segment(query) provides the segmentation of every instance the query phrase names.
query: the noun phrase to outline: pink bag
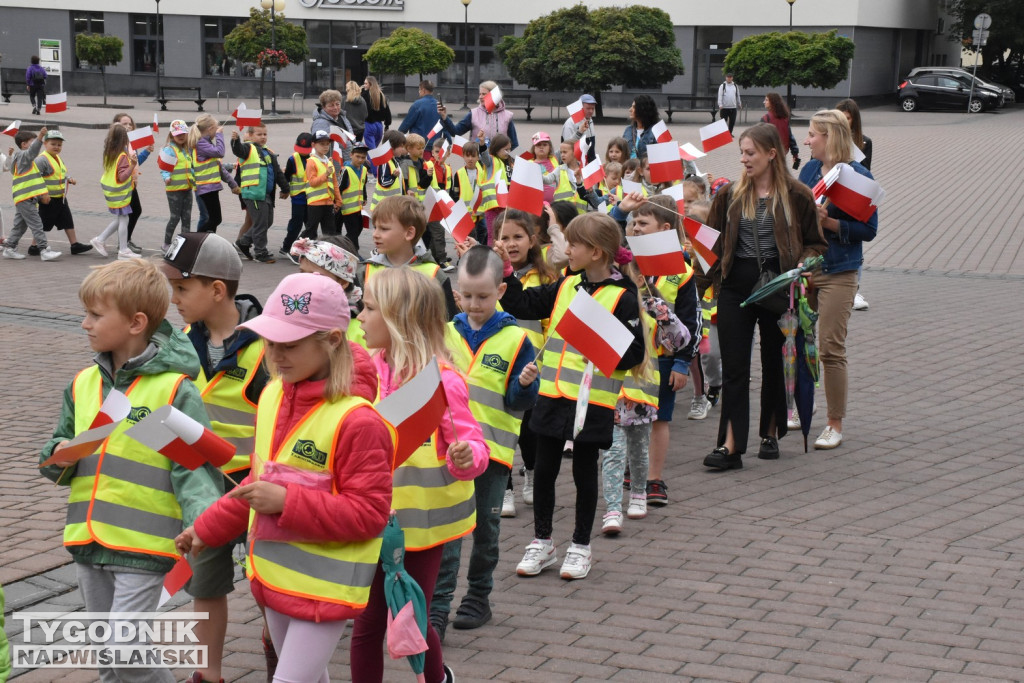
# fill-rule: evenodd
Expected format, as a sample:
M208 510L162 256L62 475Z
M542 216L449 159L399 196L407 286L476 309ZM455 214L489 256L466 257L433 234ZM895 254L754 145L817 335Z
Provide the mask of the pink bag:
M265 461L258 480L285 486L295 484L315 490L328 492L332 491L332 480L330 472L314 472L271 461ZM251 540L257 540L283 542L300 542L308 539L297 537L295 532L279 526L280 514L261 514L257 513L251 533Z
M398 659L404 656L415 655L426 651L428 647L417 623L413 602L409 602L402 607L397 616L393 618L389 608L387 618L387 645L389 654L392 659Z

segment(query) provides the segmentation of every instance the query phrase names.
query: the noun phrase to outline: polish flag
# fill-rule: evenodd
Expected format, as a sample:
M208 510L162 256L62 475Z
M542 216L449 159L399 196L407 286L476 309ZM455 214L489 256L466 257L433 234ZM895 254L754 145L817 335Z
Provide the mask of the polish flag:
M332 140L346 149L348 146L349 142L354 141L354 136L353 136L341 127L332 125L329 129L329 135Z
M641 183L624 178L620 181L624 194L640 193L646 196L643 186Z
M246 109L243 104L232 113L236 120L236 126L240 128L245 127L254 127L262 125L261 117L263 113L261 109Z
M405 462L438 428L443 418L448 405L447 399L441 379L441 373L436 359L432 359L418 374L376 405L377 412L395 428L397 435L394 466L396 468Z
M483 104L488 113L493 113L503 99L503 95L500 87L496 85L491 91L484 96Z
M337 142L332 142L332 159L339 164L343 164L343 151L342 153L343 146Z
M823 194L838 208L858 221L865 222L875 213L885 197L885 192L876 181L860 174L847 164L842 163L836 165L818 184L824 184ZM817 185L814 193L818 195Z
M686 263L683 249L679 242L678 233L674 230L665 230L645 235L627 236L627 242L641 272L646 276L677 275L686 272Z
M661 194L668 196L676 201L677 208L680 214L685 213L684 188L683 184L671 186L662 191Z
M706 154L698 149L691 143L688 142L680 145L680 158L689 161L695 161L706 156Z
M521 154L518 158L529 161L536 159L532 151L527 150Z
M157 164L161 171L172 172L177 163L177 157L173 152L165 148L160 150L160 152L157 158Z
M170 405L164 405L154 411L126 431L126 435L190 470L194 470L208 462L217 467L227 464L235 454L234 446L194 419Z
M45 113L49 114L66 111L67 107L67 92L63 92L57 94L46 96Z
M452 148L451 143L446 139L442 142L441 151L441 155L437 162L441 163L447 156Z
M647 150L651 178L651 182L656 184L684 179L684 170L680 158L678 146L673 142L649 144Z
M651 131L658 143L664 143L672 141L672 135L663 120L659 119L652 127Z
M363 229L369 229L371 222L371 215L367 209L364 208L361 210L362 226Z
M578 140L574 143L574 155L580 164L584 164L588 154L590 147L588 140L585 137Z
M566 108L573 122L578 124L585 119L585 114L582 101L578 99L578 100L566 106Z
M424 198L423 203L428 222L438 222L450 215L450 209L440 196L442 193L447 197L447 193L443 191L438 191L433 188L427 188Z
M462 156L463 152L463 146L469 142L465 137L459 136L458 135L453 138L451 150L451 153L456 156Z
M495 185L497 205L501 208L508 208L508 196L509 190L508 185L504 177L499 177L496 181Z
M450 208L449 214L441 221L445 228L449 231L456 242L463 242L471 233L475 227L475 223L465 205L461 202L455 202Z
M729 144L733 141L733 137L729 131L727 122L723 118L699 129L703 150L706 153L718 148Z
M122 421L129 415L131 409L131 405L130 401L125 394L113 388L108 394L101 405L100 410L91 423L90 428L91 429Z
M536 163L519 157L513 167L508 199L508 207L521 210L538 217L543 213L544 191L543 178L544 172L543 167Z
M393 149L390 143L386 140L384 140L375 148L369 151L370 161L375 165L383 165L392 160L393 158Z
M49 466L57 462L75 462L93 454L114 431L129 414L131 409L130 401L121 391L111 390L103 401L99 411L92 421L88 429L78 434L61 448L40 464L39 467Z
M154 132L151 127L147 127L139 128L128 132L129 144L134 151L155 144Z
M605 173L599 157L586 165L582 170L584 187L589 190L602 181L605 177Z
M443 128L440 119L433 127L430 131L426 139L428 142L434 138L434 137L442 132Z
M185 557L179 558L169 572L165 575L162 587L161 594L158 604L158 608L161 607L171 599L176 593L184 587L193 574L192 568Z
M634 338L632 332L609 311L583 290L577 290L576 294L565 313L556 326L556 330L560 336L600 370L606 377L610 377Z
M3 132L3 134L13 137L16 136L21 126L21 120L16 120L7 127Z
M152 129L154 134L159 132L159 127L158 114L155 112L153 116L153 122Z
M698 259L706 274L719 258L713 251L721 232L689 217L684 217L683 223L684 231L689 238Z

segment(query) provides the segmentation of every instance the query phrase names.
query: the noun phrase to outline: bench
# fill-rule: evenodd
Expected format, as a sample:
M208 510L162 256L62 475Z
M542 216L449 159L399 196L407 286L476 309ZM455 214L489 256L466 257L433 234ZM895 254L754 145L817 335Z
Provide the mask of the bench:
M204 112L203 105L206 100L201 97L201 87L175 86L160 86L160 96L156 100L161 103L161 111L167 111L166 103L169 101L192 101L197 104L199 112ZM194 93L194 97L167 97L167 91L189 92Z
M2 91L0 95L5 103L10 103L10 98L14 95L22 95L29 96L25 86L25 68L11 68L9 67L0 69L0 74L2 74Z
M717 97L709 95L667 95L668 105L666 111L668 118L668 122L672 123L672 116L674 112L685 111L689 111L708 110L713 123L717 112Z
M532 104L531 99L531 95L528 94L524 96L507 96L503 97L506 109L517 108L525 110L527 117L527 121L532 121L531 114L535 107Z

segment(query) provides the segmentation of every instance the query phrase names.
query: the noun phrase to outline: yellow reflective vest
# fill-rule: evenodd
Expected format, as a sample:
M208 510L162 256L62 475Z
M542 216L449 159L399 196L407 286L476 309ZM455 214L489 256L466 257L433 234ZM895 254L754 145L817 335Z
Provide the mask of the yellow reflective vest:
M192 157L185 153L175 144L168 145L175 155L175 167L170 171L168 181L164 188L168 192L173 192L188 191L193 188L194 184L192 178Z
M127 153L121 152L114 163L106 167L101 179L101 186L107 206L111 209L118 209L129 205L131 200L133 180L130 175L124 182L117 181L117 167L122 157L127 157Z
M466 168L464 167L455 172L459 183L459 195L456 199L461 200L466 207L467 211L475 222L482 215L484 198L483 196L484 184L487 180L485 170L481 163L477 162L476 167L476 178L475 182L471 182ZM478 188L480 192L480 204L475 210L473 206L474 200L474 194ZM493 190L493 179L490 184Z
M362 167L358 171L351 166L345 165L342 171L347 175L348 181L347 186L341 192L341 211L342 215L349 215L360 212L363 207L363 196L365 184L368 174L366 167ZM418 196L418 199L422 200L422 196Z
M292 157L295 170L294 174L290 177L289 186L289 196L294 197L301 194L305 194L307 190L306 175L305 171L306 163L298 152L293 152Z
M320 185L310 185L307 177L306 190L306 198L307 204L313 204L317 202L329 201L333 201L334 197L333 188L333 177L334 167L331 161L324 161L314 156L310 156L309 160L313 162L317 170L316 176L322 176L326 173L325 179Z
M43 178L35 164L33 162L25 173L19 174L14 166L11 171L13 176L12 187L12 194L14 203L17 204L22 202L48 193L46 182Z
M497 200L497 193L496 189L497 179L505 175L505 164L499 159L493 156L491 172L488 176L485 172L483 181L479 179L481 196L481 204L479 210L480 213L499 208Z
M656 362L652 362L646 376L637 377L634 373L627 373L622 386L621 396L634 402L648 404L657 409L659 405L658 399L660 384L660 373ZM653 359L660 353L662 347L656 342L657 320L641 308L641 316L645 324L645 330L644 340L648 358Z
M216 157L212 157L200 162L195 149L192 152L192 164L194 176L194 181L197 186L213 184L220 185L220 159Z
M60 157L55 157L48 152L43 152L40 156L45 157L53 170L52 174L42 176L47 187L50 198L62 198L65 192L64 183L67 176L67 171L65 165Z
M403 175L400 168L394 160L388 160L387 166L392 177L394 177L394 182L388 187L383 187L378 183L375 184L375 188L370 201L369 211L372 213L380 201L389 196L403 195L405 192L405 184Z
M245 160L240 163L240 187L257 186L260 182L261 168L268 166L269 156L265 157L259 153L259 147L254 143L250 143L250 148L249 153Z

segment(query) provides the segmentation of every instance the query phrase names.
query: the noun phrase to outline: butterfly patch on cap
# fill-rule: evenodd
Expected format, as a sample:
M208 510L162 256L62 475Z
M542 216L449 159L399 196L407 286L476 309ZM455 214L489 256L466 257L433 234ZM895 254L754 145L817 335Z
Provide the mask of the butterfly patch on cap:
M284 307L284 311L286 316L296 312L303 314L309 314L309 305L312 299L312 292L307 292L303 294L295 297L284 294L280 295Z

